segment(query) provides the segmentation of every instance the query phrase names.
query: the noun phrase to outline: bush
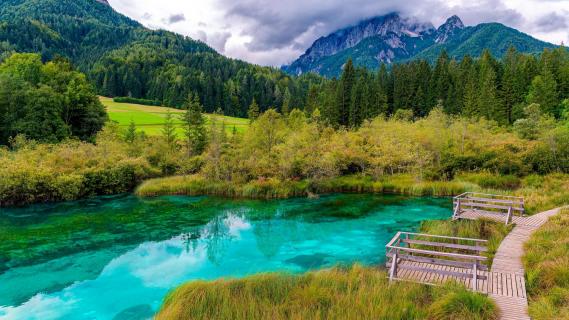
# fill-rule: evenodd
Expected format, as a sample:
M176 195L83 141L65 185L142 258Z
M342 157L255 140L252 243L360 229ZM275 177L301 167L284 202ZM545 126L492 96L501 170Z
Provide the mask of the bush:
M161 174L158 168L154 167L144 158L130 156L128 145L118 140L116 135L105 130L100 136L98 145L75 141L69 141L54 145L37 144L23 139L18 139L18 151L0 151L0 206L23 205L38 202L73 200L86 196L112 194L127 192L131 190L144 179L156 177Z
M119 103L128 103L144 105L153 106L160 106L162 105L161 101L136 98L128 97L117 97L113 98L113 101Z
M464 173L457 176L457 180L464 181L476 184L481 187L486 189L509 190L513 190L518 189L521 185L521 178L511 175L506 175L492 174L488 172L480 172L478 173Z

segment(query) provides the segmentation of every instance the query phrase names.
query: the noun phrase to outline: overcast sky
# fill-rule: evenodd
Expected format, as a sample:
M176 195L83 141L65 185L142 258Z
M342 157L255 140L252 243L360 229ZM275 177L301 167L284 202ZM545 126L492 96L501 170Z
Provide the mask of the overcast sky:
M437 27L453 14L458 15L466 25L474 25L483 22L500 22L540 39L557 44L562 42L569 43L569 0L350 0L168 0L108 0L114 9L152 28L161 28L180 33L205 42L223 54L258 64L279 66L290 62L300 55L319 37L367 18L396 11L405 16L415 16L424 21L430 21Z

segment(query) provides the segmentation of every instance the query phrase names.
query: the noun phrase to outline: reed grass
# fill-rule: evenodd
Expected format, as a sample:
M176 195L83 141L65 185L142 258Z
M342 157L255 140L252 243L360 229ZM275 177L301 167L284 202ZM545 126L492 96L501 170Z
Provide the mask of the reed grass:
M502 222L499 222L487 219L480 219L478 220L459 220L455 221L443 220L435 220L423 221L420 228L422 233L467 238L471 238L488 240L487 244L486 244L488 251L482 254L487 257L488 257L489 267L500 244L507 234L512 230L513 226L511 225L506 225ZM473 243L465 243L467 242L461 244L471 245Z
M523 260L526 272L527 286L529 297L529 312L532 319L569 319L569 209L562 209L560 213L552 218L532 236L525 246L526 251Z
M200 281L189 282L172 291L165 300L155 319L275 319L468 319L495 319L497 315L497 308L489 298L480 294L470 292L461 285L451 284L441 287L434 287L408 283L389 283L386 272L376 269L355 265L349 268L335 268L296 275L277 273L256 275L241 279L223 279L210 282Z
M231 197L259 199L285 198L335 192L378 193L391 193L418 196L449 196L478 188L477 186L467 182L455 181L426 181L416 180L412 175L400 175L390 176L380 180L375 180L367 176L351 175L316 181L306 180L295 181L291 180L265 179L255 180L245 183L240 183L208 180L198 174L188 176L179 176L147 180L138 187L135 192L140 196L183 195L213 195Z
M362 175L351 175L319 180L280 180L275 178L255 180L243 183L209 180L200 175L178 176L147 180L137 188L136 194L140 196L183 195L212 195L236 198L267 199L297 197L336 192L375 193L387 193L417 196L452 196L468 191L475 191L524 197L526 210L530 214L569 204L569 174L552 174L544 176L532 175L523 178L492 176L487 173L466 173L458 176L454 181L430 181L417 178L409 174L390 175L377 179ZM506 189L486 188L481 186L502 186ZM509 189L515 185L519 186L515 189Z

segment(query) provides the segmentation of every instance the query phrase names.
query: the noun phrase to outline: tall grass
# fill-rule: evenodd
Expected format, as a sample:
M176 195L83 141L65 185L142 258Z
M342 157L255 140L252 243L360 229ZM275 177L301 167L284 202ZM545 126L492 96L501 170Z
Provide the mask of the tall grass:
M430 181L417 178L410 174L388 175L378 179L363 175L353 175L317 180L280 180L276 178L254 180L242 183L207 179L200 175L179 176L147 180L135 191L138 196L181 195L211 195L260 199L284 198L336 192L379 193L390 193L417 196L452 196L468 191L475 191L524 197L526 210L530 214L569 204L569 174L553 174L545 176L533 175L522 178L518 178L510 176L498 176L487 173L465 173L450 181ZM500 186L505 189L487 188L489 186ZM510 189L517 185L516 189Z
M511 225L506 226L503 222L498 222L486 219L481 219L477 220L457 220L459 221L437 220L423 221L420 228L421 232L429 234L468 238L472 238L488 240L486 244L488 251L483 254L488 258L488 262L491 263L498 248L505 236L512 230L513 226ZM473 244L471 243L463 243L466 244Z
M212 195L263 199L292 197L326 193L340 192L377 193L392 193L419 196L448 196L461 193L467 190L477 189L475 185L467 182L423 181L417 180L410 175L396 175L387 177L381 180L375 180L367 176L356 175L344 176L316 181L310 180L280 180L275 178L254 180L246 183L238 183L223 181L215 181L209 180L199 175L192 175L188 176L178 176L148 180L137 188L136 194L140 196L179 195Z
M301 275L281 274L260 274L241 279L224 279L211 282L197 281L187 283L176 289L167 296L161 309L157 315L158 319L291 319L496 319L497 308L488 297L467 291L464 287L457 285L449 285L442 287L433 287L408 283L396 283L389 285L386 272L373 268L366 268L356 265L347 269L337 268L306 273Z
M527 287L529 295L529 311L532 319L569 319L569 209L563 209L559 214L553 217L537 232L531 238L525 245L526 252L523 260L526 271Z

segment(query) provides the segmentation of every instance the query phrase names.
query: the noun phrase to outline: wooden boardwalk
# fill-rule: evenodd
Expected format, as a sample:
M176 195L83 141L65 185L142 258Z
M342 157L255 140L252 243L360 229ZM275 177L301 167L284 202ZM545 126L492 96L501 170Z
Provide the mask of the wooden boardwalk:
M522 257L524 253L524 244L536 230L546 222L552 216L558 213L560 209L552 209L554 210L545 211L529 217L515 217L513 221L516 225L512 231L506 236L500 245L495 255L491 271L496 273L509 274L523 279L525 271L522 262ZM528 305L527 297L512 297L491 293L489 294L501 310L501 320L517 320L530 319L527 309Z
M459 281L469 288L476 288L476 291L489 295L495 302L500 310L500 319L507 320L519 320L530 319L527 311L528 305L522 260L524 243L528 240L530 236L552 216L560 210L554 209L528 217L513 216L511 222L515 224L514 228L503 240L495 255L492 266L490 271L477 270L477 284L473 286L474 277L456 277L452 274L474 274L472 268L463 268L422 262L401 260L395 280L410 281L436 285L449 280ZM488 218L503 221L503 215L485 212L478 212L474 210L466 210L461 214L461 218L470 219ZM389 260L387 266L391 265Z

